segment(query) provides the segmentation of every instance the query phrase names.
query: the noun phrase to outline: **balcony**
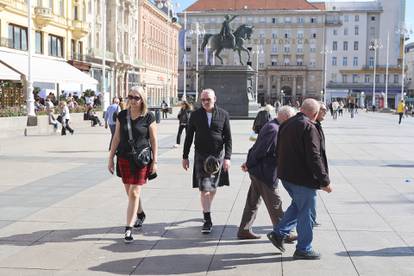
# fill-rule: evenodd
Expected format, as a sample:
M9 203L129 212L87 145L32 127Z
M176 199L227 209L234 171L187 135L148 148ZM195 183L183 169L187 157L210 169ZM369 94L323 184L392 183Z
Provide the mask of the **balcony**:
M307 70L307 66L305 65L299 66L301 65L270 65L269 64L268 69L273 70L291 71L302 71Z
M75 39L78 40L82 38L88 34L90 30L89 24L85 22L78 20L72 20L72 34Z
M0 12L4 10L6 6L10 8L13 8L19 10L26 10L27 8L26 1L24 0L0 0Z
M3 47L12 48L12 40L8 38L2 37L0 39L0 47Z
M39 7L35 7L34 9L35 19L35 24L36 24L38 28L42 28L49 24L52 20L53 22L54 17L50 8Z

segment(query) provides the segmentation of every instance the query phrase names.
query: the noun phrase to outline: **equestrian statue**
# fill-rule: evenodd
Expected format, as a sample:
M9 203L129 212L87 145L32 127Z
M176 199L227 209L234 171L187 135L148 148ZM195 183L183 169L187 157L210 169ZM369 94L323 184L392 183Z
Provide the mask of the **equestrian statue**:
M223 60L220 56L221 51L224 49L231 49L238 52L240 64L244 65L241 55L242 51L247 53L248 57L247 62L250 62L250 53L248 49L243 46L246 39L250 40L252 35L254 26L243 24L238 27L234 32L230 26L230 22L235 19L238 15L229 16L231 15L225 15L225 19L222 24L221 30L219 34L205 34L201 48L202 48L203 52L208 43L211 46L208 50L208 64L211 65L211 61L210 58L213 52L223 65Z

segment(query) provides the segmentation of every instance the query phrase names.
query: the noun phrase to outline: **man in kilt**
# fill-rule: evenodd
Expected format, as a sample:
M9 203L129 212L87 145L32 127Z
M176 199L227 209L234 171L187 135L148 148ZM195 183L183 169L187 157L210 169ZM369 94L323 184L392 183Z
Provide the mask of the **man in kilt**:
M183 157L182 166L186 171L189 167L190 163L188 157L194 138L195 151L194 156L193 179L193 188L198 188L200 191L201 202L204 218L204 223L201 232L206 234L211 232L213 226L210 211L212 202L216 193L216 188L219 186L229 185L229 178L228 171L230 167L230 161L232 150L232 140L228 113L215 105L216 99L215 92L211 89L204 89L200 96L202 107L192 113L189 122L183 152Z

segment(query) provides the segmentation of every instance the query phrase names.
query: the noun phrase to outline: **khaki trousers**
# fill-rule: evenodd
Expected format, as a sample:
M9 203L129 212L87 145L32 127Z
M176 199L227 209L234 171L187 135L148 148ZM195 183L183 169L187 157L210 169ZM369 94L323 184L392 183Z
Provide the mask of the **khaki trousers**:
M241 222L238 230L249 230L252 226L256 217L258 209L261 203L261 198L263 198L271 220L273 225L277 225L283 216L282 203L280 196L278 188L273 189L252 175L249 175L251 180L251 184L248 192Z

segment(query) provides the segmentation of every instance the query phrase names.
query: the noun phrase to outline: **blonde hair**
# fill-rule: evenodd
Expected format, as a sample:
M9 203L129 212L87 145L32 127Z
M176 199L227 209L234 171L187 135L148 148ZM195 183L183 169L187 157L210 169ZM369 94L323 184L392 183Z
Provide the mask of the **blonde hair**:
M67 106L67 102L63 100L59 102L59 105Z
M142 86L132 86L130 90L128 94L128 95L131 93L138 94L141 98L141 116L145 116L147 114L148 110L147 101L147 97L145 92ZM130 103L128 99L127 105L127 109L130 108Z

